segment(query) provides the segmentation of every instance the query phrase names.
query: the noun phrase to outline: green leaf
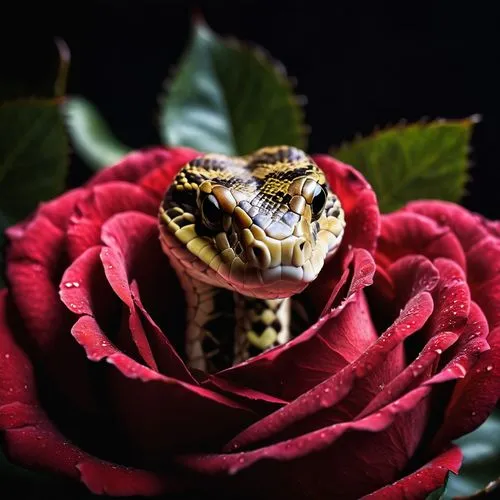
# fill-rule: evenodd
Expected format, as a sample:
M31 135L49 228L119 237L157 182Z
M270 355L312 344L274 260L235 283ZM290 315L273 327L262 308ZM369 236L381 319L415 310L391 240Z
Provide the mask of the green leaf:
M428 123L416 123L406 126L399 126L380 131L366 138L357 139L350 143L344 143L340 148L331 150L331 154L340 160L351 165L362 172L371 184L377 195L382 212L394 211L413 199L438 199L458 202L464 194L465 186L468 179L468 149L473 126L477 121L477 117L471 117L467 119L452 121L436 121Z
M447 497L447 484L449 480L450 474L450 472L448 472L443 486L435 490L430 494L426 497L426 500L445 500Z
M244 45L239 42L223 40L200 21L194 24L190 45L181 62L180 67L165 99L161 98L160 119L160 134L164 143L170 146L182 146L191 147L200 151L236 155L246 154L264 146L284 144L305 148L306 142L303 111L293 93L293 89L282 67L271 62L262 52Z
M500 479L500 410L495 410L491 416L476 430L457 440L455 444L459 445L464 455L463 464L458 475L450 476L447 489L447 498L464 497L476 495L483 497L485 493L499 487Z
M125 156L131 149L118 141L113 135L109 127L104 120L95 106L83 97L75 96L68 97L64 105L64 111L68 132L70 136L72 145L79 156L92 168L97 170L110 166L114 164Z
M68 162L68 146L64 127L59 110L60 99L26 99L7 102L0 105L0 211L9 219L18 220L26 216L42 201L50 199L61 192L64 188Z

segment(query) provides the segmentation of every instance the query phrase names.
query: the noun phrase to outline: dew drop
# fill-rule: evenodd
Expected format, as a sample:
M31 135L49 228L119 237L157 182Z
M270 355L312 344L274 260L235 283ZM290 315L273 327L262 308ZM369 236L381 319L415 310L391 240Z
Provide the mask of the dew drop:
M436 349L436 351L435 351L438 355L442 354L443 350L442 352L442 349Z
M492 365L488 365L486 368L486 372L487 370L488 372L492 370L493 368L493 366Z
M102 347L105 347L109 344L105 341L102 341L101 344Z
M11 358L10 357L10 354L6 353L4 357L7 359Z
M242 458L238 458L240 459L238 460L240 464L243 464L245 461L244 457L240 457Z
M78 288L80 286L79 282L74 282L72 283L73 287Z
M324 390L325 393L328 393L330 390L327 386Z
M71 288L73 287L73 283L71 282L68 282L64 283L64 286L67 288Z
M476 416L476 412L474 410L472 413L472 416Z

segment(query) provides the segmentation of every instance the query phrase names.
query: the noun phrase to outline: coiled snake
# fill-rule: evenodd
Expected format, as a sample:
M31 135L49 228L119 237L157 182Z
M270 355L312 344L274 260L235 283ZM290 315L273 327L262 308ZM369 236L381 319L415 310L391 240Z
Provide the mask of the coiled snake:
M309 156L293 146L265 147L248 156L232 157L216 154L207 154L194 159L181 169L167 190L159 211L161 244L178 276L186 295L187 309L187 324L185 346L187 361L191 368L212 372L229 367L261 352L286 342L291 338L289 297L300 292L317 277L326 260L335 253L342 239L345 225L344 213L338 199L328 186L325 175Z

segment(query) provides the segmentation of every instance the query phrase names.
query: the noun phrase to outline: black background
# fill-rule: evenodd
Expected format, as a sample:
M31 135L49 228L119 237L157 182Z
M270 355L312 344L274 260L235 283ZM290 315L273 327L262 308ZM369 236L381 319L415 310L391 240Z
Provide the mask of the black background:
M491 218L500 218L498 156L500 137L499 81L498 70L500 47L499 16L494 2L385 2L261 1L210 1L150 0L134 1L103 0L90 2L43 3L35 7L17 2L19 14L2 23L8 28L11 23L18 26L14 40L2 45L2 54L15 63L19 79L29 82L54 69L55 53L52 37L57 34L69 44L72 56L68 92L85 95L97 105L118 138L134 148L159 143L156 127L157 96L161 91L163 81L178 61L188 41L192 7L199 7L210 26L219 33L258 43L285 65L289 74L297 80L297 93L307 96L306 117L311 129L309 152L323 152L358 133L367 134L377 125L384 126L405 119L410 122L424 117L461 118L477 113L483 117L473 136L472 177L464 205ZM69 182L74 186L87 178L90 173L82 163L74 160ZM28 28L28 20L34 20L39 31Z

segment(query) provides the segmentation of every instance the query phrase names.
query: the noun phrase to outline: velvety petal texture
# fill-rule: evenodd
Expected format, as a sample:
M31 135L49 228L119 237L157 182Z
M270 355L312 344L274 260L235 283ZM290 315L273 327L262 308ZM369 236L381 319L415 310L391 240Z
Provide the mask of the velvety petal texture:
M314 282L294 299L307 309L311 320L305 330L287 343L210 376L188 368L184 359L185 297L177 276L160 246L157 216L162 196L181 166L202 153L186 148L150 148L127 155L120 163L96 174L89 183L39 207L28 219L8 229L7 273L8 288L0 292L0 423L6 455L14 462L29 468L44 470L82 482L91 492L114 496L190 494L208 498L379 499L421 499L442 485L449 471L459 472L462 454L451 442L484 422L500 398L500 226L457 205L438 201L415 201L397 212L380 216L374 190L356 169L324 154L314 156L344 208L347 225L342 245Z

